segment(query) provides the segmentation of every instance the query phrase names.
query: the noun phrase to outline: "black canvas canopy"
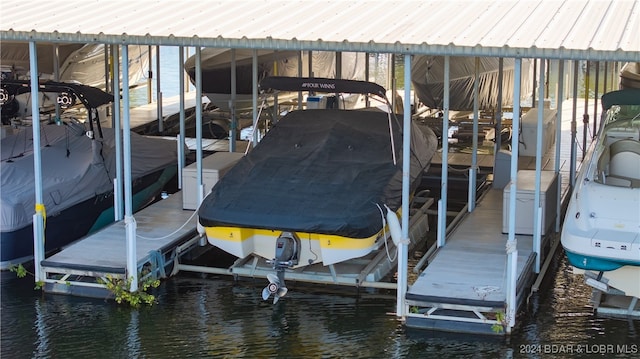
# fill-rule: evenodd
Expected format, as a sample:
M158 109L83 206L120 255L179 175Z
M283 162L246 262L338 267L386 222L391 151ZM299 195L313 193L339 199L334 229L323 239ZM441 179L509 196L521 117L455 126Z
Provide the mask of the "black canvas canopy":
M604 111L610 108L614 105L636 105L640 104L640 89L633 89L629 88L631 89L627 89L609 92L602 95L601 100Z
M229 226L327 234L356 238L370 237L382 229L380 208L385 204L395 211L401 205L402 162L394 163L392 158L388 114L377 110L336 110L318 109L294 111L286 115L266 135L253 151L243 158L217 183L201 205L198 212L200 223L206 227ZM412 138L411 173L412 190L419 184L422 171L428 166L436 148L437 140L433 132L414 123ZM398 123L392 120L396 158L402 158L401 137Z
M365 81L322 78L313 78L281 77L273 76L263 79L260 83L260 87L261 91L275 90L286 91L306 91L332 93L346 93L373 94L386 98L386 92L383 87L375 83Z
M68 105L72 105L76 98L84 105L87 110L89 128L93 134L93 122L95 114L91 110L110 103L114 100L114 96L100 89L90 86L74 83L47 81L38 83L38 91L48 93L67 94L68 98ZM31 82L28 80L3 80L1 83L3 101L11 101L11 97L31 92ZM101 137L103 136L102 129L99 121L96 121L98 131ZM3 107L6 104L2 103Z
M100 89L90 86L73 83L48 81L39 83L39 92L62 93L71 93L88 108L95 108L113 102L113 95L107 93ZM31 92L31 82L27 80L2 80L1 87L3 90L7 91L8 95L16 96L24 93Z

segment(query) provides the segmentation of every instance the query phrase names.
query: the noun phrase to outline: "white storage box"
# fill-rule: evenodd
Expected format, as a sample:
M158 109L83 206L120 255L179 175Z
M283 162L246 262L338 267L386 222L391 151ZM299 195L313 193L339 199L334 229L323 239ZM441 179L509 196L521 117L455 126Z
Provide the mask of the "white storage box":
M533 235L534 228L535 170L519 170L517 176L516 202L515 215L515 234ZM553 171L541 171L540 206L542 209L542 221L541 235L545 235L556 217L557 185L558 187L557 176ZM508 233L509 229L509 217L510 187L511 181L504 187L503 194L503 224L502 233Z
M203 199L208 194L217 182L244 154L235 152L216 152L202 159L202 174L204 189ZM198 205L197 172L197 163L195 162L183 169L182 180L183 188L183 209L188 210L195 210Z
M533 108L523 115L521 119L521 134L519 148L519 155L524 156L536 156L537 142L537 134L538 112L538 108ZM543 156L551 147L555 143L556 131L556 119L557 111L545 108L543 114L542 128L543 132L542 141L542 152Z
M323 109L327 107L327 100L325 96L308 96L306 100L307 102L307 109Z

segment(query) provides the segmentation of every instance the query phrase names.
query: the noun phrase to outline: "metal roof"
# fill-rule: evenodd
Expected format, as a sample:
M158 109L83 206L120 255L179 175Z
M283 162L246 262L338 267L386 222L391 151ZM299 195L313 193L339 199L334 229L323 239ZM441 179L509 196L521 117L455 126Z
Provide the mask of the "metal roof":
M581 1L572 0L474 1L445 0L425 1L304 1L300 0L226 1L156 1L40 0L12 1L0 0L0 37L3 41L92 42L119 44L176 45L219 47L382 52L421 54L554 58L595 60L640 61L640 0L603 0Z

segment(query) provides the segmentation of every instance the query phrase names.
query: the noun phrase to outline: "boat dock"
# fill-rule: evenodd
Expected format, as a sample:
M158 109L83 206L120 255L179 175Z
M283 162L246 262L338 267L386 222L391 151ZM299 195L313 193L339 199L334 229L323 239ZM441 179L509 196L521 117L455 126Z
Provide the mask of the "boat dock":
M456 217L447 230L446 244L436 249L435 243L413 271L419 274L415 282L410 283L404 300L409 309L406 315L406 326L450 331L495 334L495 325L501 326L505 322L506 302L505 280L507 262L503 207L505 193L502 188L491 188L479 193L475 210L466 213L467 209L446 215ZM144 276L162 277L184 271L228 275L238 278L265 278L274 270L266 261L253 256L238 259L229 267L219 268L215 264L195 265L180 259L196 248L207 250L206 240L197 234L195 210L183 210L183 194L179 191L139 212L134 215L137 226L137 266ZM106 297L110 294L99 281L107 277L123 278L126 266L125 222L120 221L71 245L41 262L46 275L44 291L85 296ZM397 261L388 256L395 253L394 241L388 240L375 251L364 257L329 266L313 265L294 270L287 270L286 280L344 286L396 289L397 285L392 275L396 271ZM535 270L536 256L533 247L533 235L517 234L517 282L516 298L518 309L525 302L538 275ZM425 193L415 197L410 225L411 250L424 240L429 228L428 215L434 215L432 194ZM570 146L569 124L563 124L559 183L557 196L565 197L568 193ZM549 227L542 239L541 262L551 259L560 241L553 227ZM492 154L478 154L478 166L481 174L488 175L490 183L495 181L494 166L499 160ZM465 153L449 153L449 166L470 166L471 155ZM547 153L542 160L542 170L552 174L555 166L555 149ZM518 169L533 172L536 162L535 157L523 156L518 159ZM433 159L433 168L441 166L442 158L439 152ZM216 151L224 151L222 142L217 142ZM558 213L548 213L559 219Z
M422 260L426 265L415 281L409 285L404 301L409 308L405 322L408 327L458 332L489 334L499 334L509 319L505 317L507 298L506 284L507 280L508 224L508 210L502 207L508 203L509 190L504 179L498 178L500 170L492 165L500 166L500 155L478 155L478 168L489 168L493 174L494 185L479 197L474 210L463 215L460 221L451 224L447 230L446 242L442 247L433 246ZM536 256L531 229L521 227L533 226L533 214L530 210L519 207L516 222L517 261L516 266L516 314L532 291L536 291L547 267L560 241L559 227L569 192L571 143L570 138L571 107L565 102L561 135L559 174L555 177L555 145L551 146L541 161L541 170L554 178L541 181L541 205L544 205L544 198L555 203L558 195L561 199L560 213L547 202L546 220L542 227L540 263L545 262L540 273L536 273ZM536 157L521 155L518 159L518 195L533 200L533 187L520 188L522 176L529 176L525 180L529 186L535 173ZM448 164L453 165L471 165L471 154L450 153ZM516 206L524 198L517 198ZM580 123L578 134L583 130ZM434 158L434 163L442 161ZM502 181L503 185L495 185Z
M55 293L104 298L110 294L104 286L97 282L108 277L122 279L125 275L127 253L126 252L126 230L124 221L118 221L72 244L42 261L42 268L45 274L44 291ZM182 193L178 192L136 213L134 217L137 229L136 248L136 259L139 271L146 275L161 278L167 276L166 269L171 268L176 255L175 251L177 247L197 235L195 210L182 210Z

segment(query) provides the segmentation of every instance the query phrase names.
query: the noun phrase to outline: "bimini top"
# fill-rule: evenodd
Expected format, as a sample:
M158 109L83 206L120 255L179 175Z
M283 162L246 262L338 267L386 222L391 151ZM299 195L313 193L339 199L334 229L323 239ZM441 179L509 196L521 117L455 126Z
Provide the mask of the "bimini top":
M280 77L274 76L263 79L260 83L260 90L267 93L269 90L290 91L308 91L330 93L337 93L372 94L377 95L386 99L386 92L383 87L375 83L364 81L339 79L319 78Z
M623 90L614 91L603 94L601 100L604 111L610 108L614 105L640 105L640 89L625 89Z
M290 112L277 123L248 155L244 157L213 187L212 192L203 201L198 212L200 222L204 227L226 226L326 234L354 238L368 238L382 229L381 208L385 204L396 211L402 202L402 162L394 163L391 152L389 124L389 114L378 110L355 110L311 109ZM411 155L411 177L412 191L416 188L436 149L437 139L431 130L412 122ZM391 121L395 143L402 143L399 127L401 122ZM328 82L318 78L318 84L341 83L335 80ZM401 146L396 146L396 157L401 158ZM301 79L298 84L307 83Z
M90 86L73 83L47 81L39 83L38 88L39 92L62 93L67 93L72 94L88 108L95 108L113 102L114 98L111 94L107 93L100 89ZM13 96L29 92L31 92L31 82L27 80L3 80L1 84L2 91L6 91L6 95Z

